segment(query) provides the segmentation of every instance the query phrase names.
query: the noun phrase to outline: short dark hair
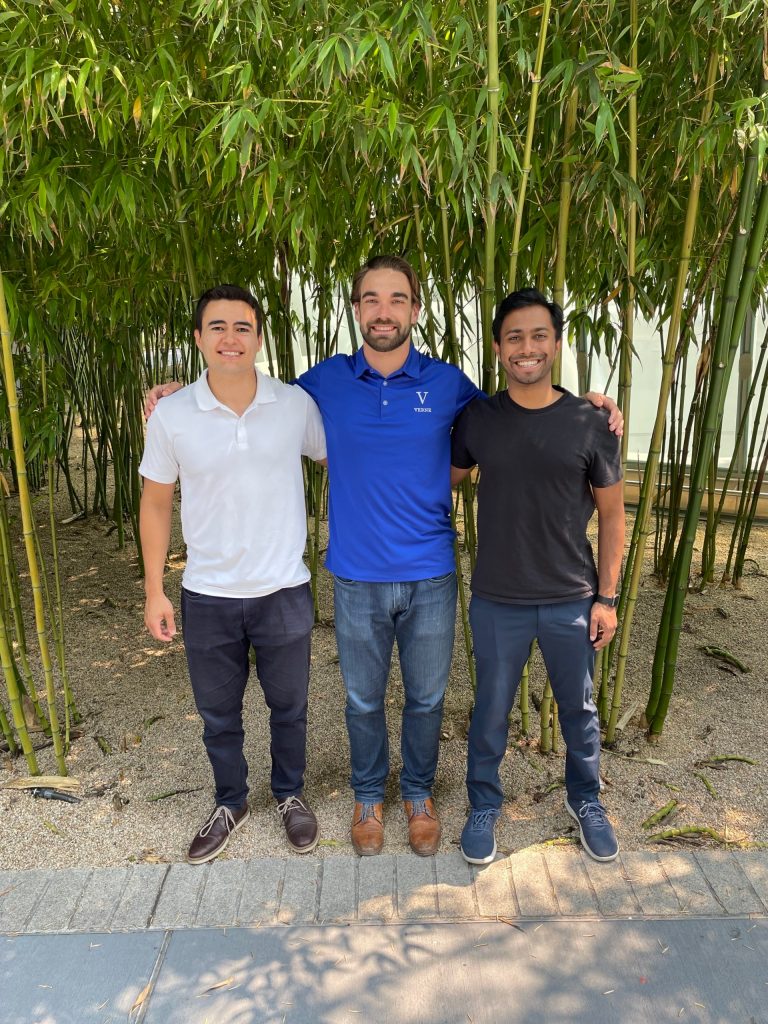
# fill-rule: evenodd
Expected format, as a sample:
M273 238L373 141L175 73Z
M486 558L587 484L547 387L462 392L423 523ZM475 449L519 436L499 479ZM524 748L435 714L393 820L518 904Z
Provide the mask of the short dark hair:
M211 288L204 292L198 300L195 313L195 329L201 332L203 324L203 314L206 307L210 302L219 300L236 301L244 302L252 308L255 314L256 325L258 334L262 334L263 316L261 308L257 300L247 289L231 284L222 284Z
M354 275L352 283L351 300L353 304L360 302L362 280L369 271L385 269L393 270L404 274L408 280L411 290L413 302L420 306L420 282L414 270L406 260L398 256L383 254L368 259Z
M528 288L515 291L506 296L497 307L492 326L493 338L499 345L502 326L505 319L509 313L518 309L536 306L541 306L549 312L557 341L562 338L564 319L563 309L558 303L549 301L544 294L534 288Z

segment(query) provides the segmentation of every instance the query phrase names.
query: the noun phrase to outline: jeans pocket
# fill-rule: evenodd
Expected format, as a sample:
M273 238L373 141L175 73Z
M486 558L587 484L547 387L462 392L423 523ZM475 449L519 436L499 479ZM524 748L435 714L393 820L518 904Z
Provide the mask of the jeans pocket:
M336 575L334 575L334 580L344 585L354 585L360 582L355 580L349 579Z
M446 582L450 580L455 574L455 570L451 570L451 571L445 574L439 576L427 578L424 582L432 584L438 584Z

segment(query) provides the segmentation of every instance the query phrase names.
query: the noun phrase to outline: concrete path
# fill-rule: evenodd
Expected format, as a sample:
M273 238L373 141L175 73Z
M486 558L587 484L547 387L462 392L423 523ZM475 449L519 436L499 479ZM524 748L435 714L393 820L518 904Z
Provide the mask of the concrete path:
M4 1024L100 1024L130 1020L138 1024L439 1024L601 1022L692 1021L716 1024L768 1024L768 853L721 851L626 853L615 864L597 865L575 848L523 850L484 869L470 869L457 853L422 859L407 854L363 859L348 856L219 861L207 866L145 865L99 870L0 872L0 1021Z

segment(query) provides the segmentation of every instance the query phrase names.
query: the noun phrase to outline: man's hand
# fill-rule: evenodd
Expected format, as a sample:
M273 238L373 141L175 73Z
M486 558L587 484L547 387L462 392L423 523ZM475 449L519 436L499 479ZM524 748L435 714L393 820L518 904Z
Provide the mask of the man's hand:
M176 634L173 605L163 592L157 595L147 596L145 606L144 622L148 630L155 639L164 642L170 642Z
M624 416L614 400L609 396L600 393L589 391L583 397L590 401L597 408L605 408L610 413L608 423L609 429L619 437L623 436L624 424Z
M175 381L166 384L156 385L149 391L145 397L144 412L145 420L148 420L160 399L168 396L181 389L182 385ZM604 396L596 396L601 398Z
M616 609L596 602L592 605L590 621L590 631L589 635L595 651L599 651L612 641L617 628L617 614Z

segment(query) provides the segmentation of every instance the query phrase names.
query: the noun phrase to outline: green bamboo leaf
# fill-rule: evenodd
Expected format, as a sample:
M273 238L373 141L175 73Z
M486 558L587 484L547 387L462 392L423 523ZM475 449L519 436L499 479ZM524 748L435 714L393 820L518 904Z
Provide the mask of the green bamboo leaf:
M112 71L114 76L117 80L123 87L127 91L128 88L124 77L122 72L120 68L116 64L112 66Z
M359 64L371 49L377 43L377 36L373 33L368 33L362 37L357 46L354 59L355 64Z
M389 45L384 37L377 33L376 40L379 50L382 66L385 72L392 82L396 82L397 78Z
M157 119L163 106L164 98L168 82L162 82L156 90L153 102L150 122L153 126Z
M388 108L388 127L390 138L394 139L395 132L398 121L398 109L397 104L393 101L391 101Z
M600 145L608 129L609 124L612 120L612 114L610 106L606 99L603 98L600 102L595 123L595 130L594 130L596 145Z
M221 149L225 151L232 141L240 128L246 114L246 110L241 108L234 113L224 128L221 139Z

